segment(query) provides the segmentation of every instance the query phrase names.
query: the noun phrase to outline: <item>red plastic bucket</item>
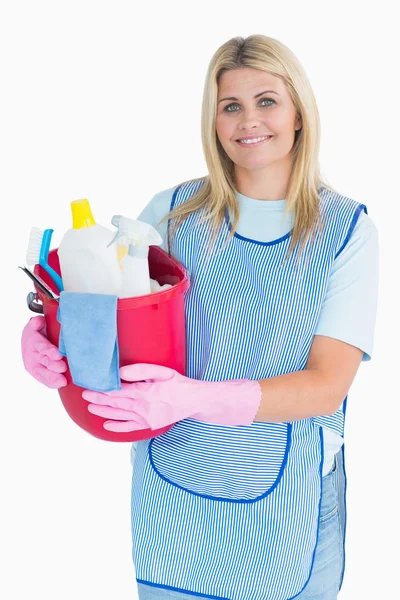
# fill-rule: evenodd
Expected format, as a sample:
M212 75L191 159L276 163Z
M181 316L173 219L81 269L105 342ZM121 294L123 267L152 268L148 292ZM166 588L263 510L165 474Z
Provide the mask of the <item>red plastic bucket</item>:
M117 324L120 366L142 362L167 366L185 375L186 365L186 338L184 304L184 293L189 287L189 276L185 268L162 249L156 246L149 246L149 263L150 277L158 281L160 285L171 284L171 288L144 296L132 298L118 299L117 308ZM87 410L88 403L81 396L83 389L73 384L69 369L64 373L69 384L58 391L65 409L72 420L83 429L92 435L105 441L130 442L150 438L168 431L172 425L158 430L145 429L139 432L115 433L103 429L104 418L92 414ZM47 335L50 341L58 347L60 324L57 319L58 301L49 298L36 287L37 298L41 301L46 323ZM33 270L58 294L58 290L48 274L37 264ZM49 253L49 265L60 275L58 255L56 249ZM69 361L64 357L67 365Z

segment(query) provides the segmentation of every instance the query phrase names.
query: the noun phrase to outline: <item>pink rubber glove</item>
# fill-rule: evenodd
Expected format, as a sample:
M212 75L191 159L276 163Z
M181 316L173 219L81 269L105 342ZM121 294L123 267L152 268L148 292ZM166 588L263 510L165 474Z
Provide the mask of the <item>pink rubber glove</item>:
M25 368L36 380L50 388L57 389L67 384L66 377L61 374L67 370L67 366L57 348L47 338L41 331L44 329L46 323L44 317L39 315L31 318L23 330L21 341L22 357Z
M122 389L106 393L84 390L81 396L89 402L88 408L89 412L110 420L104 423L104 428L110 431L126 432L149 428L153 430L167 426L189 417L205 422L224 425L251 425L261 403L261 388L258 381L240 380L213 382L187 378L174 370L163 366L142 363L120 367L120 378L134 383L121 383Z

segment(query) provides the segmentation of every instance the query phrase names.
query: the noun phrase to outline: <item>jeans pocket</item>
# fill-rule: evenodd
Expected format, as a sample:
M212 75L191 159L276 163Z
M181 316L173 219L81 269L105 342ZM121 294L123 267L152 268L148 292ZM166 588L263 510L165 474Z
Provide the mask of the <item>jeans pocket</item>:
M329 512L319 522L318 541L312 570L310 579L302 593L298 597L299 600L336 600L339 589L343 564L343 541L341 536L339 518L339 512L336 507Z
M337 467L337 460L335 456L335 462L330 472L326 476L322 477L321 502L320 517L319 521L323 523L335 516L339 509L339 502L333 480L334 474Z
M339 509L337 503L333 508L326 513L320 515L320 519L318 520L323 523L330 519L335 515L337 514Z

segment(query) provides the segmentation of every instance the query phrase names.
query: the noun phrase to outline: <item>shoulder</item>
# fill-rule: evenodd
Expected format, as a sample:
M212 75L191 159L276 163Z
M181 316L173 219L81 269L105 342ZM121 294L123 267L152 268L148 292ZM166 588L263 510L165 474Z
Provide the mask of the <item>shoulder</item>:
M363 241L372 240L378 240L378 230L372 218L366 213L363 210L359 215L356 223L353 230L352 237L353 242L356 240L365 240Z
M185 181L176 186L173 193L172 202L171 208L174 208L182 204L188 200L197 193L204 184L207 179L207 176L203 176L198 178Z
M346 248L357 245L359 246L369 242L375 244L377 240L377 229L373 221L369 215L365 204L338 192L322 187L319 190L321 215L324 221L328 226L332 235L335 237L337 245L337 257Z
M344 264L345 262L352 261L357 265L356 268L360 269L361 265L358 261L362 261L371 268L374 263L378 261L379 241L377 227L369 215L364 212L361 212L355 225L339 252L336 255L336 263Z
M367 213L367 208L365 204L341 193L322 186L319 189L319 196L321 213L331 220L338 219L342 219L355 214L358 216L361 212Z
M154 195L145 207L138 218L144 220L151 218L152 222L156 219L160 220L166 216L176 205L180 204L191 197L199 189L206 179L204 176L199 178L185 181L168 188L162 190Z
M170 211L172 200L174 193L178 186L173 186L173 187L162 190L156 193L142 210L138 218L140 220L145 220L150 217L153 222L155 219L160 220L164 218Z
M167 233L168 221L166 220L160 223L168 214L170 212L172 199L174 192L177 186L165 189L155 194L143 209L138 216L137 219L153 226L162 237L162 248L166 251L168 251Z

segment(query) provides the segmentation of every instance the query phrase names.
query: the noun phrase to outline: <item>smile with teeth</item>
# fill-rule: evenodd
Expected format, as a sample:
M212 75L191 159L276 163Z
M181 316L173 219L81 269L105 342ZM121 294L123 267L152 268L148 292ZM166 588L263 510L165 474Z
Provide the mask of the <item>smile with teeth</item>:
M265 141L268 141L273 136L265 136L256 138L249 139L237 140L238 143L242 145L257 145Z

